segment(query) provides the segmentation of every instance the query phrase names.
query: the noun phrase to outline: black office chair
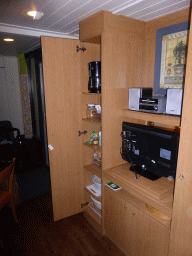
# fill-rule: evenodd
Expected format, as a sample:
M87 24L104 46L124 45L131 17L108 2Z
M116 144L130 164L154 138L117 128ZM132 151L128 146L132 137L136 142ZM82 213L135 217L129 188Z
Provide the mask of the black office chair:
M44 162L42 160L43 156L42 155L42 148L41 141L36 138L25 138L25 136L20 134L20 130L16 128L13 128L13 127L10 121L0 121L0 167L5 167L8 165L7 164L11 163L13 158L16 158L17 160L15 168L15 173L23 172L24 171L30 168L34 168L39 167L44 165Z
M3 167L12 162L12 160L14 157L18 158L18 163L20 162L21 156L22 147L21 142L21 137L19 129L13 127L10 121L0 121L0 166Z

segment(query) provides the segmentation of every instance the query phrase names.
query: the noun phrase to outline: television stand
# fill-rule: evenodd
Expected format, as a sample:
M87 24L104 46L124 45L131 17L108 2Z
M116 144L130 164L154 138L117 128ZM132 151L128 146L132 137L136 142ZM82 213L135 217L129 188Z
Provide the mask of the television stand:
M137 174L144 177L149 179L153 181L154 181L160 178L161 176L158 175L154 173L152 173L148 171L142 169L141 167L137 166L131 166L130 169L132 171L137 173L135 174Z

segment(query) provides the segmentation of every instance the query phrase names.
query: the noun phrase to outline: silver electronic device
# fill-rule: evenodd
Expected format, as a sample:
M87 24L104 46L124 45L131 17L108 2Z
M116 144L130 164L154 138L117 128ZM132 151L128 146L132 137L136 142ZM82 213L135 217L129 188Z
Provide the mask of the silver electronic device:
M166 110L166 114L181 115L182 102L183 94L183 89L167 89L167 95Z
M134 110L139 111L139 102L140 98L151 98L152 96L152 88L129 88L129 102L128 106L129 110Z
M165 113L166 107L166 98L164 97L155 97L153 98L140 98L139 103L139 111L154 113Z

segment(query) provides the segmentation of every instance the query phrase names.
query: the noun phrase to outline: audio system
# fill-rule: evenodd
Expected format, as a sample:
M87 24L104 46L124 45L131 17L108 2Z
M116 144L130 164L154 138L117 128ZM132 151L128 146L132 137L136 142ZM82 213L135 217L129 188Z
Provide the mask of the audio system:
M167 95L165 96L156 96L152 97L152 88L129 88L129 107L128 105L129 110L132 110L146 112L161 114L159 113L177 115L181 115L182 101L183 93L183 89L167 89Z
M156 97L152 98L140 98L139 105L139 111L149 112L154 113L165 113L166 105L166 98L162 97Z

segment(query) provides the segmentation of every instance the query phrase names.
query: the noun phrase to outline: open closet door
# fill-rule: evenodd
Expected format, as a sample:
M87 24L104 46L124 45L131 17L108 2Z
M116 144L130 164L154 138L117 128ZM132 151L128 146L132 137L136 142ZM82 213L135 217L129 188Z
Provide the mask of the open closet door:
M77 213L81 211L81 204L83 201L82 164L82 153L80 139L78 135L78 131L81 130L81 117L80 113L81 109L81 97L80 74L80 53L76 51L76 46L80 45L79 40L75 40L47 37L41 37L42 50L43 68L45 99L45 103L47 123L47 130L48 140L51 182L53 209L54 221L58 220Z
M192 78L192 26L190 25L188 44L187 57L185 76L184 93L182 109L181 128L180 134L179 151L177 163L177 168L176 177L174 198L172 219L171 226L170 245L169 252L168 256L176 256L183 255L188 256L192 255L192 247L191 243L192 239L192 188L192 159L191 155L192 135L192 106L191 102L192 96L192 88L191 84Z

